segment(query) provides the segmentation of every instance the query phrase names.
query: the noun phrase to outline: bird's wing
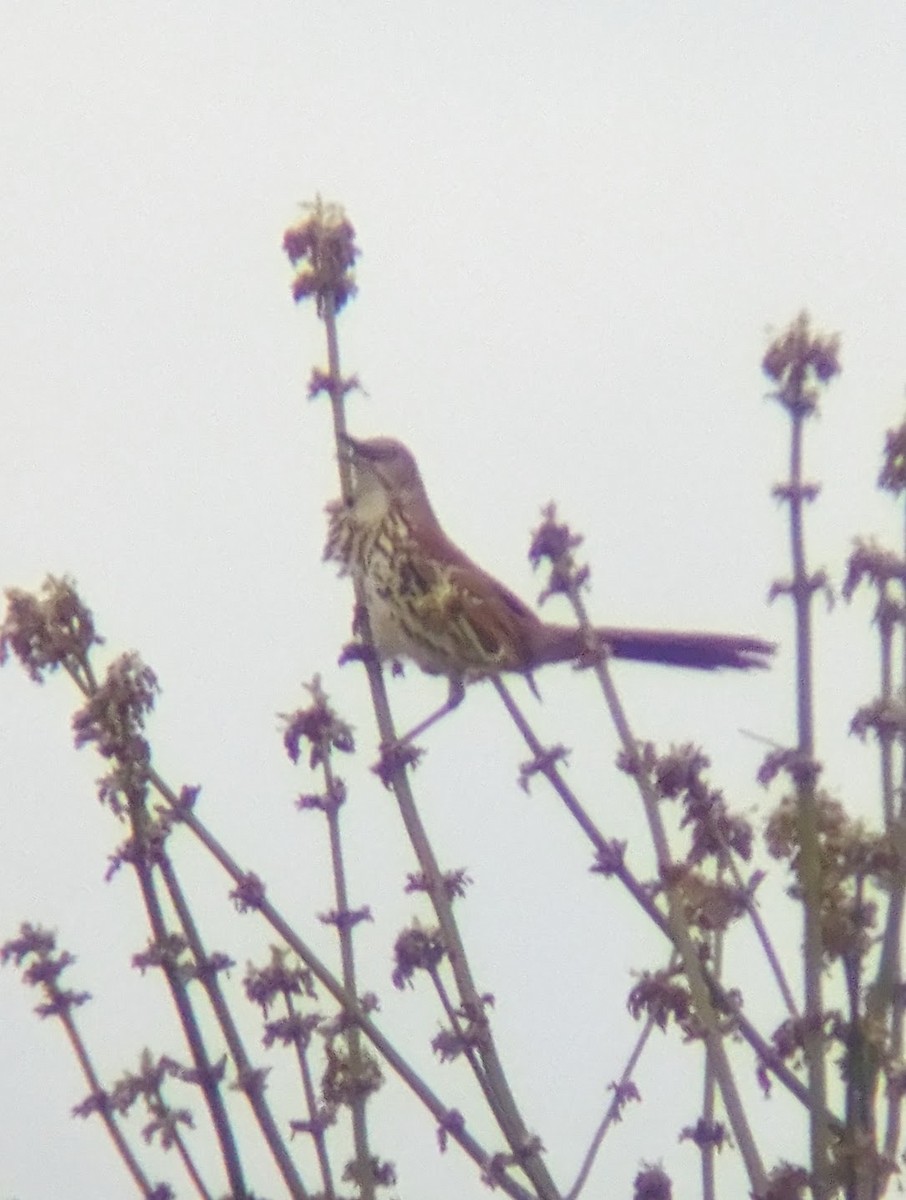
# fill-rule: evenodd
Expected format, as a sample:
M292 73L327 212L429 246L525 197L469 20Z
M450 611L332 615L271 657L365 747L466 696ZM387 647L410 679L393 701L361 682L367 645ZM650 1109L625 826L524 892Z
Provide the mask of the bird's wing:
M506 670L524 670L528 666L529 644L528 629L539 619L519 598L502 584L475 565L452 565L447 572L456 613L470 638L476 643L488 666Z
M437 565L442 586L438 595L444 595L442 619L457 628L460 651L473 660L473 669L489 668L509 670L525 669L529 661L530 642L529 631L540 619L521 599L480 567L451 541L434 520L416 531L419 548Z

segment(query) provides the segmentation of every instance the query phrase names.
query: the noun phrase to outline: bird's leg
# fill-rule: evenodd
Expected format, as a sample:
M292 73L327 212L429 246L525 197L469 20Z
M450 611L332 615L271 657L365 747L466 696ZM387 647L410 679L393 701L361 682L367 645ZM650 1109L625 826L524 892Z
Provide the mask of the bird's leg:
M402 736L396 739L391 748L401 747L408 745L435 723L459 706L464 698L465 694L465 684L462 676L449 676L449 695L442 705Z

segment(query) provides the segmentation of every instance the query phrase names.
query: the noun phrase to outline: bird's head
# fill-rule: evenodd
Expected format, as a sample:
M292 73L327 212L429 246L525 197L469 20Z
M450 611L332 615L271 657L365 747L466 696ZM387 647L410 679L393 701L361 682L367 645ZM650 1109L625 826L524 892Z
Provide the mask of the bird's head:
M353 492L355 505L373 503L383 498L385 502L392 498L405 505L425 498L424 488L415 458L403 444L394 439L383 437L361 440L342 434L339 439L353 470Z

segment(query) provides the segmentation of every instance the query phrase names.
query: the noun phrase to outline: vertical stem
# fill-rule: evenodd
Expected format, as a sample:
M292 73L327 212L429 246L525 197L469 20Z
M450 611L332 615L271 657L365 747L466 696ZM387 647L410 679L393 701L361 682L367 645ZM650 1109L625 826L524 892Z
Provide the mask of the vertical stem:
M343 382L341 377L336 315L336 307L334 295L330 290L322 295L322 318L324 323L327 345L329 388L335 434L346 434L346 425ZM344 500L349 500L349 473L348 468L344 470L345 462L341 456L341 475L344 492L343 496Z
M533 1185L540 1200L557 1200L559 1192L542 1156L539 1145L530 1137L503 1069L485 1013L486 1007L473 978L440 868L417 810L405 766L400 766L393 774L391 782L408 836L416 854L435 913L463 1006L481 1028L480 1054L493 1100L494 1116L514 1156ZM336 432L345 432L345 416L336 324L336 306L331 292L322 295L322 315L326 329L331 398ZM382 672L377 661L368 658L365 663L382 744L391 744L396 737ZM372 644L361 584L355 583L356 606L367 644ZM350 499L351 487L348 465L341 454L340 463L343 500Z
M902 973L902 932L906 886L906 754L900 737L900 765L901 773L898 806L888 828L892 833L899 856L900 867L893 880L884 951L889 960L888 978L891 993L890 1052L893 1061L901 1061L904 1053L904 1009L906 1005ZM884 1145L884 1153L893 1161L899 1145L902 1119L902 1098L891 1093L888 1100L888 1109ZM901 686L906 686L906 639L901 635L902 658L900 678ZM906 557L906 510L904 510L903 552Z
M883 705L893 701L893 641L896 624L892 611L894 602L888 585L882 585L878 606L878 617L881 646L881 662L880 666L881 682L880 698ZM882 810L885 829L890 830L895 816L894 771L894 747L897 735L887 722L882 722L876 731L879 741L881 766Z
M706 1045L705 1050L705 1059L703 1107L703 1119L709 1130L714 1128L717 1090L717 1080L710 1048ZM716 1148L713 1140L709 1138L702 1147L702 1200L716 1200L715 1164ZM711 945L714 979L721 981L723 965L724 936L721 931L716 931L711 940ZM719 870L719 878L723 883L723 869Z
M792 428L789 500L793 587L796 627L798 757L801 769L796 776L801 878L804 903L805 1054L810 1098L810 1146L815 1200L826 1200L829 1194L828 1167L828 1130L826 1122L826 1081L824 1051L822 983L823 946L821 925L822 871L817 812L810 618L812 583L807 572L804 545L802 455L804 420L808 410L803 403L791 408Z
M358 997L352 927L345 919L350 910L341 843L338 804L330 804L327 809L327 814L338 923L337 928L340 946L343 986L349 994ZM373 1200L375 1192L366 1118L366 1096L354 1096L350 1103L358 1177L362 1200ZM364 1071L361 1031L353 1024L346 1032L351 1071L358 1078ZM325 755L328 796L334 793L334 780L329 760Z
M706 1043L705 1050L704 1091L703 1104L703 1119L708 1128L713 1128L715 1115L716 1080L710 1048ZM715 1147L712 1141L708 1140L701 1146L702 1192L702 1200L716 1200L715 1175Z
M355 967L350 928L344 924L342 917L348 910L348 899L339 841L338 811L333 805L328 815L338 913L341 917L339 928L343 985L350 994L357 996ZM328 289L321 297L323 318L327 342L329 387L335 435L345 432L344 388L341 374L334 293ZM357 1095L351 1102L351 1115L355 1155L359 1170L358 1180L364 1200L373 1200L375 1190L365 1113L366 1097ZM353 1025L345 1032L352 1071L356 1076L364 1073L360 1030ZM339 455L343 499L348 501L351 491L350 471L346 460ZM357 587L356 601L359 611L364 606Z

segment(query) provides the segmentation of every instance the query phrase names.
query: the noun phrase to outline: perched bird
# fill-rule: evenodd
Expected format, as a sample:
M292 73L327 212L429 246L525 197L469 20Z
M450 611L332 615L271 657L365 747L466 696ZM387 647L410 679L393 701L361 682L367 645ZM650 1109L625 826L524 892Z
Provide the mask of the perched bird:
M402 443L384 436L361 441L342 434L342 441L353 470L352 498L349 504L339 500L328 506L329 530L324 554L362 584L374 646L381 659L411 658L426 672L448 676L451 691L445 704L400 740L409 741L462 701L466 681L507 672L520 672L528 676L541 665L578 659L589 652L589 636L577 627L544 622L512 592L472 561L446 536L430 504L415 458ZM706 670L721 668L746 669L765 667L775 645L760 638L727 634L602 627L592 630L593 640L615 657Z

